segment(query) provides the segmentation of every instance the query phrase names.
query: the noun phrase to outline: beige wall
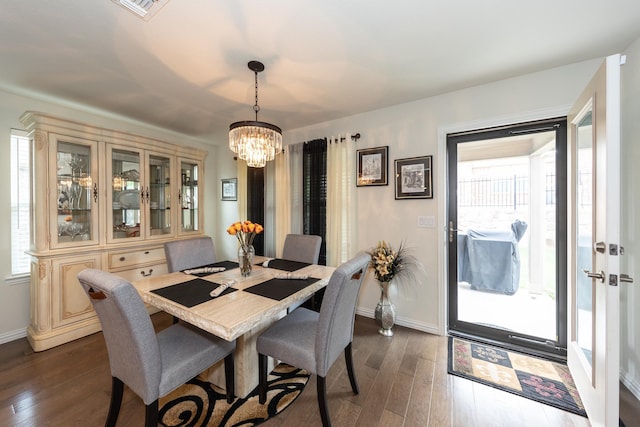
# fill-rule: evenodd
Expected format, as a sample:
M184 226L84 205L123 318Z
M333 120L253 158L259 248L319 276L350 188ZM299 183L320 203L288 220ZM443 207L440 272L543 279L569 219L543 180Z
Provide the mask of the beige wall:
M358 188L356 192L359 213L358 248L370 250L378 240L384 239L396 246L403 240L408 246L413 247L426 268L426 276L417 288L407 292L403 289L392 295L398 314L398 323L430 332L443 333L445 329L446 262L445 229L445 137L447 132L477 128L566 114L569 107L596 70L601 60L593 60L468 89L329 122L306 128L285 132L285 143L293 143L344 132L361 133L362 137L358 142L358 148L389 146L389 169L392 181L394 159L434 154L434 200L394 200L394 186ZM375 280L369 275L360 294L358 312L372 316L379 294ZM417 218L421 215L435 216L438 227L429 229L417 228Z

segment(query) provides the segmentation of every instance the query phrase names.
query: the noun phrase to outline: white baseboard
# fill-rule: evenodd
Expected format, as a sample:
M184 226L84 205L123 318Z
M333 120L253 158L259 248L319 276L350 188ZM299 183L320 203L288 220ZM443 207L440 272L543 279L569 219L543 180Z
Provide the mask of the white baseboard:
M637 380L630 377L628 373L622 372L620 374L620 380L631 392L639 401L640 399L640 384Z
M0 334L0 344L2 344L10 342L18 339L25 338L27 335L27 328L23 328L25 329L21 329L4 333Z
M397 325L402 326L436 335L440 335L439 331L436 325L432 325L416 321L398 316L395 323ZM356 314L366 317L370 318L374 318L375 313L374 309L358 307L356 309Z

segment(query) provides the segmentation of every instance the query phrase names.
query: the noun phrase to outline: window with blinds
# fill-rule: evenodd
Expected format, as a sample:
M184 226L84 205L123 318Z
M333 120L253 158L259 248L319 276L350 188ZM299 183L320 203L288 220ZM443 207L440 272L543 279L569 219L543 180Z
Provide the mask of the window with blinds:
M24 252L29 249L30 239L30 145L25 131L11 130L11 137L10 160L11 177L11 275L19 275L29 273L30 269L30 257Z
M322 236L322 241L318 264L322 265L326 265L326 254L327 198L327 141L323 139L306 142L303 149L303 230L304 234L310 234Z

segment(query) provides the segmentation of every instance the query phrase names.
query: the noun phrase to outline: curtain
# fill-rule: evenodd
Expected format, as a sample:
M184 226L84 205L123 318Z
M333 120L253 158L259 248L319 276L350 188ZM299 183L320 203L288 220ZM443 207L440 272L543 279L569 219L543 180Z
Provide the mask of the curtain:
M303 204L302 208L303 216L303 234L310 234L322 236L322 242L319 259L319 264L326 265L326 214L327 192L327 142L324 138L305 143L303 150Z
M286 235L290 233L301 234L303 229L302 222L302 159L303 143L286 145L283 154L275 158L275 181L278 185L274 188L275 192L275 249L276 257L281 257Z
M327 205L326 210L327 214L327 246L326 251L327 265L337 266L345 262L357 252L357 200L355 193L355 143L352 139L351 135L347 133L344 138L338 137L330 137L327 149Z
M237 162L237 175L238 179L237 186L237 196L238 216L237 221L244 221L247 217L247 166L245 161L238 159Z

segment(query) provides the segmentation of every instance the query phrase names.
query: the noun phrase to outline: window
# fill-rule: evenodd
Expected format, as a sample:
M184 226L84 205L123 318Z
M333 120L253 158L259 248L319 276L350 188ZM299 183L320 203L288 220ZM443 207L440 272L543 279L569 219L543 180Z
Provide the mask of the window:
M11 159L10 164L11 174L11 275L18 275L30 272L30 257L25 253L29 248L30 238L30 145L25 131L11 130Z

